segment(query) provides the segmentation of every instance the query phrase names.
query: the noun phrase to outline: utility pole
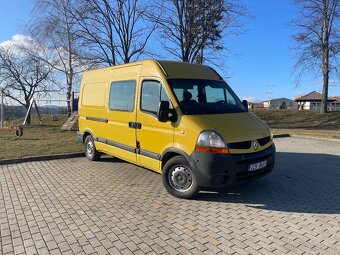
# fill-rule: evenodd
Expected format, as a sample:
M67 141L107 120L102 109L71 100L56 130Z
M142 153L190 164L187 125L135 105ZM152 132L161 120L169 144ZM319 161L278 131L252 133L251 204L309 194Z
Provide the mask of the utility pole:
M268 109L270 109L271 102L273 91L273 90L275 87L275 85L268 85L267 88L268 86L268 90L265 92L268 96Z
M3 107L4 103L4 92L2 88L1 91L1 111L0 116L1 114L1 118L0 123L1 121L1 127L3 127L4 119L4 105Z

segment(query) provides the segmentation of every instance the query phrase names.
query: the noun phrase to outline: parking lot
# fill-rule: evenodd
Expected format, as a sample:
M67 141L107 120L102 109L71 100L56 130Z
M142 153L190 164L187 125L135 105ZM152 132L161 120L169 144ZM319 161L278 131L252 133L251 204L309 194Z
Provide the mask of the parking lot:
M84 158L79 158L25 163L0 166L0 254L220 254L321 254L340 254L340 142L298 138L276 138L277 154L277 162L273 173L261 179L217 193L213 192L203 192L194 200L183 200L175 198L168 194L163 187L160 175L155 173L110 157L105 158L98 162L90 162Z

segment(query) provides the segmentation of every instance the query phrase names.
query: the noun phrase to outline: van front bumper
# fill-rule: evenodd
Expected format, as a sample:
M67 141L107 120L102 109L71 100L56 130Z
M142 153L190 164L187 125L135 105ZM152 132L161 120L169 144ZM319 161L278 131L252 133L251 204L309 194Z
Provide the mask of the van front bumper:
M264 150L255 153L245 154L217 154L194 151L190 157L194 173L199 186L207 188L221 188L234 185L252 179L261 177L271 172L274 166L275 160L275 146L273 143L271 146ZM253 171L248 171L249 165L261 162L267 161L266 167Z

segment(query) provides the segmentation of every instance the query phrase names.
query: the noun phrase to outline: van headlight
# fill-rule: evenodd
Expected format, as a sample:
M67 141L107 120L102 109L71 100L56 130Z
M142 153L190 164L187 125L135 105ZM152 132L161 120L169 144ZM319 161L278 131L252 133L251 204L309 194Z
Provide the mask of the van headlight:
M197 140L195 150L203 152L211 153L228 154L230 153L228 148L227 145L222 138L217 132L211 131L204 131L202 132L201 132Z

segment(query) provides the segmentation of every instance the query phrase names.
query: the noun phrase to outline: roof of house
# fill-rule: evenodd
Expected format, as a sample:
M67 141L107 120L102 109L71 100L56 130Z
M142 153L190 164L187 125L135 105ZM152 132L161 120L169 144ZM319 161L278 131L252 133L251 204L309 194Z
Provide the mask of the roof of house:
M279 102L283 101L287 101L291 102L295 101L287 98L278 98L274 99L268 100L261 102L262 103L271 101L269 102L274 103L277 101Z
M333 96L330 98L334 99L335 102L340 102L340 97L337 96Z
M322 94L318 92L314 91L311 92L303 96L296 98L295 101L300 102L311 101L315 101L319 102L320 101L321 103L322 98ZM335 101L335 99L329 97L328 100L329 101Z

